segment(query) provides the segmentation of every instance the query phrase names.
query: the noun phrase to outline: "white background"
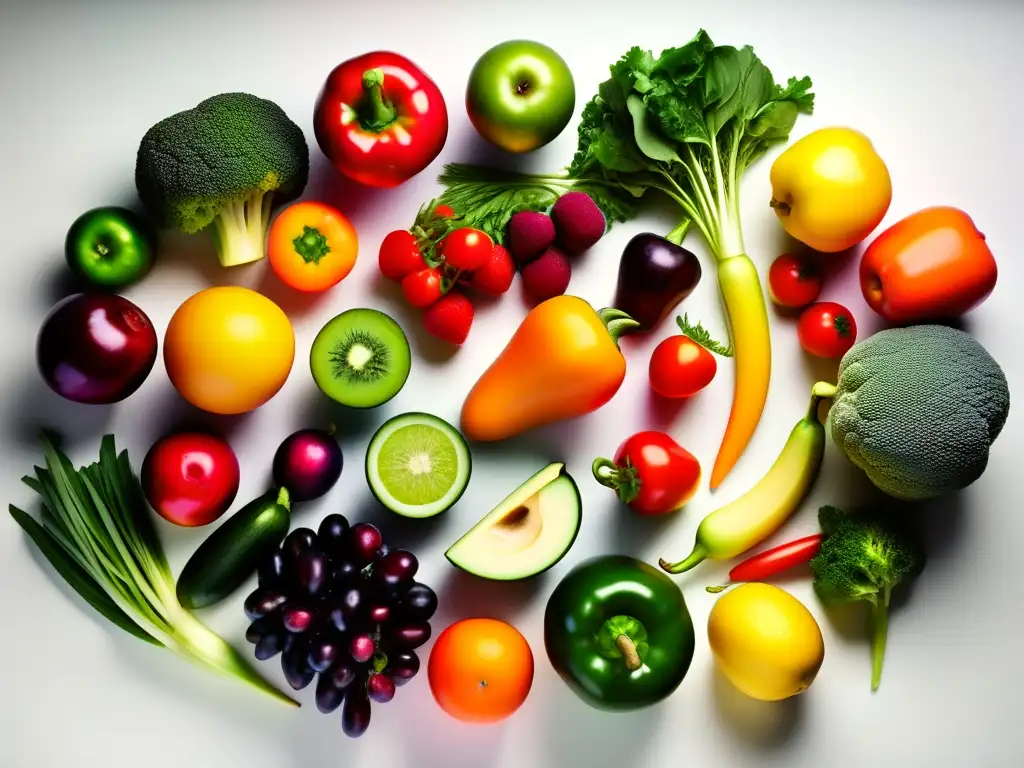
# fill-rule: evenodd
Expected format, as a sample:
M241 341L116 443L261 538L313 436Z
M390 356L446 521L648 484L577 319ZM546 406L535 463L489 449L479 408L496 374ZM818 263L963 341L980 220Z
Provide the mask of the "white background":
M368 437L389 415L423 409L455 422L464 394L526 314L518 280L504 300L481 306L467 345L455 353L432 341L376 273L376 250L385 232L409 225L419 204L439 191L434 181L443 161L495 161L466 119L463 97L467 72L484 49L511 37L531 37L549 43L567 59L577 81L577 115L615 59L635 43L656 50L685 43L703 25L718 44L751 44L779 79L809 73L817 96L815 115L797 122L795 138L829 123L854 126L869 134L891 170L895 192L885 225L929 204L956 204L974 216L1001 263L998 289L967 325L1003 365L1013 390L1021 379L1020 242L1022 147L1019 79L1024 12L1017 3L590 2L342 2L5 4L0 9L0 217L2 232L0 499L26 505L34 498L17 479L41 458L34 435L42 424L65 431L75 460L92 460L101 434L112 430L138 466L151 443L167 430L194 425L221 429L238 452L244 472L238 504L265 490L273 448L292 429L325 424L332 412L309 376L305 354L324 321L345 308L370 305L395 314L410 334L416 360L406 389L383 409L339 423L347 468L330 496L297 509L293 524L313 526L330 510L379 524L387 537L419 552L422 578L442 596L434 635L453 620L485 614L513 622L530 641L538 665L532 695L513 719L489 728L459 725L434 705L423 674L385 707L375 706L370 732L357 742L342 736L338 715L320 716L305 690L302 710L290 710L109 628L56 579L5 514L0 521L0 581L4 616L0 638L0 764L13 768L226 766L252 768L349 765L470 767L699 765L1008 766L1021 764L1019 688L1024 679L1021 612L1020 419L1012 413L983 478L970 490L925 509L931 561L909 598L894 610L883 687L873 695L862 612L826 615L802 572L783 583L818 617L828 648L818 679L805 695L776 705L746 700L715 673L706 644L707 584L719 582L729 566L708 564L680 578L697 628L697 651L684 685L664 704L629 715L590 710L557 679L544 654L541 624L547 594L574 563L593 554L621 552L652 560L688 554L701 516L743 492L770 466L807 401L810 382L835 373L800 354L792 320L772 313L773 377L767 407L755 438L726 483L713 497L705 488L681 514L655 523L634 518L588 476L595 451L609 456L624 437L643 428L665 428L710 469L726 421L733 383L727 363L707 391L677 409L652 402L645 373L649 352L673 327L624 343L630 373L616 398L598 414L475 451L475 475L462 501L443 517L419 523L394 518L371 503L361 467ZM48 307L69 290L61 257L65 229L80 212L100 204L135 204L133 173L137 142L152 123L220 91L245 90L276 101L307 131L314 167L307 195L340 205L358 228L361 244L356 270L341 286L310 303L276 284L265 262L224 272L204 236L166 238L152 276L126 292L162 330L179 302L212 283L257 286L284 307L295 325L298 358L286 386L271 403L244 418L214 419L197 412L176 396L160 362L135 396L113 408L73 406L46 391L33 366L35 333ZM440 160L394 192L357 191L327 167L312 137L311 106L325 74L343 59L380 47L404 52L436 79L448 101L452 130ZM583 490L583 531L569 555L543 578L522 584L490 584L455 572L441 552L514 486L549 460L565 460ZM614 230L577 265L569 289L600 307L611 301L621 246L638 231L666 232L673 217L651 213ZM762 270L789 244L769 209L768 169L775 152L747 173L742 193L747 250ZM775 541L815 531L819 503L850 504L871 494L864 480L830 445L815 493ZM823 297L848 303L865 335L878 328L856 285L857 252L840 258ZM724 326L712 265L694 234L686 243L703 257L704 278L683 308L722 336ZM201 617L245 651L241 593ZM555 170L569 162L575 146L575 122L552 144L522 161L522 168ZM160 529L176 572L206 533L162 525ZM259 669L283 686L276 663Z

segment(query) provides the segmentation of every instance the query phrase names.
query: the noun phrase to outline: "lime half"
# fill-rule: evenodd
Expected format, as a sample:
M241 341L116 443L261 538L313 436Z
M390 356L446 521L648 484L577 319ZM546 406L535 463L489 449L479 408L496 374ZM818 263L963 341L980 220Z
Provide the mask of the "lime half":
M467 443L457 429L447 422L430 414L416 412L396 416L380 427L371 440L367 450L365 472L370 489L381 504L399 515L414 518L431 517L447 510L459 500L469 482L471 471L471 456Z

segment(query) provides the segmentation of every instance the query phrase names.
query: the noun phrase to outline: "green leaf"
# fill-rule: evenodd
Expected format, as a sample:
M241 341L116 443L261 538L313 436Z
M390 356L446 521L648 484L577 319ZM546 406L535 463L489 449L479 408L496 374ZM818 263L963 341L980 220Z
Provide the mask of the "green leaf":
M659 162L674 163L682 162L671 145L656 134L651 125L646 104L640 96L634 94L627 98L627 108L633 119L634 137L635 143L643 154L652 160Z
M28 514L12 505L9 509L11 515L35 544L61 578L101 615L116 626L136 637L151 644L162 647L160 642L148 634L125 613L109 596L103 589L65 550L56 539Z
M682 317L677 317L677 323L682 333L696 343L712 352L724 357L732 357L734 353L733 348L729 345L725 345L712 338L707 330L698 322L693 326L688 322L688 317L685 313Z

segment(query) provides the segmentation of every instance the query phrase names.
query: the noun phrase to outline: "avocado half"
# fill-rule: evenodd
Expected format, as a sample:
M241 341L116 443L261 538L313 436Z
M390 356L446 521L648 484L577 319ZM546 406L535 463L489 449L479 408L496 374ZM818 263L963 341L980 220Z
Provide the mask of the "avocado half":
M564 463L552 463L534 475L516 489L449 548L444 555L453 565L482 578L505 581L524 579L540 573L555 565L571 548L579 532L582 518L582 503L577 484L566 471Z

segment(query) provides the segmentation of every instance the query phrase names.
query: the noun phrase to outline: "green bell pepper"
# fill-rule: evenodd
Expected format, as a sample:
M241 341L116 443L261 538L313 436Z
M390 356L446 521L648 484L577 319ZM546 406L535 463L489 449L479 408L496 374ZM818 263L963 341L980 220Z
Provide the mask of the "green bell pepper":
M583 562L570 571L556 587L548 601L545 614L545 646L551 664L572 690L591 706L609 710L631 710L651 705L672 694L685 677L693 657L695 642L693 624L681 591L669 577L648 564L627 556L602 556Z

